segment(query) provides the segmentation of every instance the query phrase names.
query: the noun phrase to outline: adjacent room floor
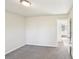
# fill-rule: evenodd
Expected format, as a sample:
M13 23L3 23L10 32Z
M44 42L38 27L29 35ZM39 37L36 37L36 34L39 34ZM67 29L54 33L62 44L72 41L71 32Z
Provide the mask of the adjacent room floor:
M34 46L30 45L26 45L10 53L5 56L5 59L71 59L70 56L67 51L66 48L62 47L58 47L56 48L52 47L48 47Z

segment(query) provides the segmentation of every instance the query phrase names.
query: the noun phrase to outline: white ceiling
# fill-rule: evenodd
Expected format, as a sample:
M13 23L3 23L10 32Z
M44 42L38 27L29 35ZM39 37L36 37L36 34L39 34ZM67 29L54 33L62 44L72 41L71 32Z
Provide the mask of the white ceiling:
M26 7L20 4L18 0L6 0L5 5L6 6L6 10L11 12L19 14L25 16L31 16L44 15L52 15L56 14L54 15L61 14L67 14L70 9L72 6L72 0L29 0L32 4L32 6L30 7Z

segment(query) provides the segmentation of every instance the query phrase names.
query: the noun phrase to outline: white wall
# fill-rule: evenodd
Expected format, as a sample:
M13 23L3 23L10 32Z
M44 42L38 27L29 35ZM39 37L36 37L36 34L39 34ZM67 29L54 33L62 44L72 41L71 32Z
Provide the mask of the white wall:
M5 52L6 54L22 46L26 44L25 42L24 33L24 17L18 15L8 12L6 12L5 19L5 31L6 29L5 34Z
M26 25L26 43L31 45L35 45L46 46L50 46L54 47L52 46L56 47L57 45L57 19L61 18L63 17L59 17L47 16L39 16L35 17L30 17L26 18L26 23L25 21Z

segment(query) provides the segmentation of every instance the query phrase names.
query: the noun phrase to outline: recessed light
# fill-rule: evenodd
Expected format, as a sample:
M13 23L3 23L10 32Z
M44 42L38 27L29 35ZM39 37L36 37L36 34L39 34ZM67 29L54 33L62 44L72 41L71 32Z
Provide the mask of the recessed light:
M28 7L32 6L31 5L31 3L27 0L20 0L20 3L25 6Z

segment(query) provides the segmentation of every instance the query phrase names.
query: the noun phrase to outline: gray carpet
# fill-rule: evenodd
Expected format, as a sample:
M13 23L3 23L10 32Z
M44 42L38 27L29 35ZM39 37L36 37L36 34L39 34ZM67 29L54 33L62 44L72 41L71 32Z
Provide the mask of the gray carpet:
M34 46L30 45L26 45L10 53L5 56L5 59L71 59L70 56L65 48L61 47L60 48L58 47L59 48L48 47Z

